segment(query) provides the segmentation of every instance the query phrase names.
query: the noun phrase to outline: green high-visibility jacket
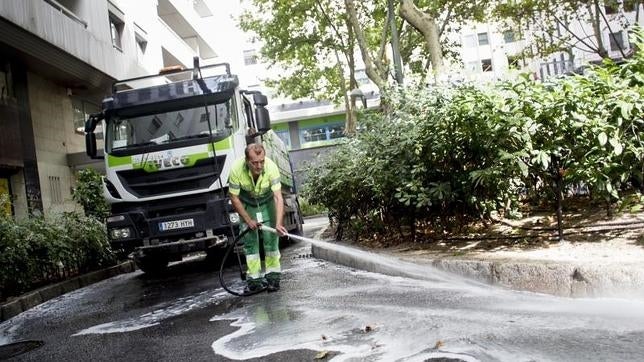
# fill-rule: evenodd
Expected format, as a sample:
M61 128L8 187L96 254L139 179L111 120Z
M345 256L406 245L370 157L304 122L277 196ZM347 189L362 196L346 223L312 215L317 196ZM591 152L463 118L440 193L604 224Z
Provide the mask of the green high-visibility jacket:
M234 161L228 180L230 194L237 196L246 204L256 205L257 204L263 204L271 200L274 192L281 190L280 171L276 164L268 158L265 158L264 170L256 181L254 181L252 174L247 165L245 158Z

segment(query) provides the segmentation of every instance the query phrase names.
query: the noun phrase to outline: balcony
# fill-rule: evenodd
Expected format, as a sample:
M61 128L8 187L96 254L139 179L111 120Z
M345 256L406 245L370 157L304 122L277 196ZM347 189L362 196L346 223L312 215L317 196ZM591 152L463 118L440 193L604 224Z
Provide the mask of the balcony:
M178 65L179 64L187 68L192 68L192 59L197 53L193 48L189 46L187 42L180 36L160 17L158 22L162 25L159 28L159 39L163 39L162 45L164 66Z
M118 65L108 61L106 55L112 52L112 45L109 39L109 33L105 32L102 25L89 23L59 2L52 0L33 1L0 1L0 31L3 35L1 41L21 54L27 66L35 71L42 71L52 78L73 87L80 86L87 88L102 87L110 82L110 76L114 76L119 70ZM87 11L98 12L100 8L92 8Z
M179 0L159 0L157 8L158 15L165 27L169 28L174 34L180 38L198 55L203 59L215 58L216 54L213 48L214 41L211 39L207 29L202 24L201 14L209 14L209 9L205 4L198 1L193 6L193 1ZM178 56L176 57L181 60Z

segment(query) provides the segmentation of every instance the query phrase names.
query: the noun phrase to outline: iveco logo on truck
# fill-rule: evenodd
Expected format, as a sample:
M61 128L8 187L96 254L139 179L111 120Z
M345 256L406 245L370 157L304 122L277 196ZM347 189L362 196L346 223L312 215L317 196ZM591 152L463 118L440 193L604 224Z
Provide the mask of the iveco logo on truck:
M117 81L112 87L112 95L103 101L101 112L90 116L85 125L87 155L99 159L95 132L96 127L100 122L103 128L105 169L104 194L111 206L111 213L105 222L113 249L130 256L144 272L157 272L165 269L169 261L181 260L184 254L202 250L213 261L224 251L223 246L237 234L239 218L229 201L226 183L231 165L236 159L244 156L244 150L248 143L262 143L280 169L285 205L285 226L291 234L301 232L301 219L289 157L284 144L271 129L266 97L258 92L241 90L236 75L231 74L229 65L225 63L201 67L196 57L193 69L174 68L159 74Z

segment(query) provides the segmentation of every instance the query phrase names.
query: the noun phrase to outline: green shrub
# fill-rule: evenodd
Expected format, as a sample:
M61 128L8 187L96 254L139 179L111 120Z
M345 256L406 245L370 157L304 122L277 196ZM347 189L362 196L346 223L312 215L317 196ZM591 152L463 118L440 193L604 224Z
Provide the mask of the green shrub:
M305 217L309 216L313 216L323 214L327 212L327 210L323 205L315 204L311 204L306 198L300 197L299 199L299 203L302 214Z
M86 215L102 221L108 216L110 210L109 205L106 201L103 194L103 185L102 176L93 169L85 169L78 172L77 177L77 183L73 193L73 199L82 206Z
M46 283L59 280L73 275L115 264L116 260L109 246L105 226L94 218L74 213L66 213L53 216L49 219L34 217L16 222L9 218L0 218L0 294L3 299L12 295L17 295Z

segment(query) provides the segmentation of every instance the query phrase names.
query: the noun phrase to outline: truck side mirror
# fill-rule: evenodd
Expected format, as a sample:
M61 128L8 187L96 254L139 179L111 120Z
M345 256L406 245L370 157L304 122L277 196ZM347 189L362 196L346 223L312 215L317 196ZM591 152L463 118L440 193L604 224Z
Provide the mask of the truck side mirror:
M269 104L266 96L260 93L254 93L253 96L253 101L256 106L260 106L264 107Z
M257 106L255 110L255 118L259 133L266 133L271 129L269 111L263 106Z
M258 132L263 134L267 132L271 129L270 120L270 116L268 111L265 107L268 103L267 97L260 93L254 93L253 96L253 101L255 105L255 119L258 130Z
M86 133L85 138L86 153L90 158L95 159L97 153L96 136L94 132L89 132L91 133Z
M91 114L85 124L85 140L86 152L89 157L93 159L101 159L104 157L97 156L96 134L94 133L97 123L104 119L104 115L101 113L96 114Z

